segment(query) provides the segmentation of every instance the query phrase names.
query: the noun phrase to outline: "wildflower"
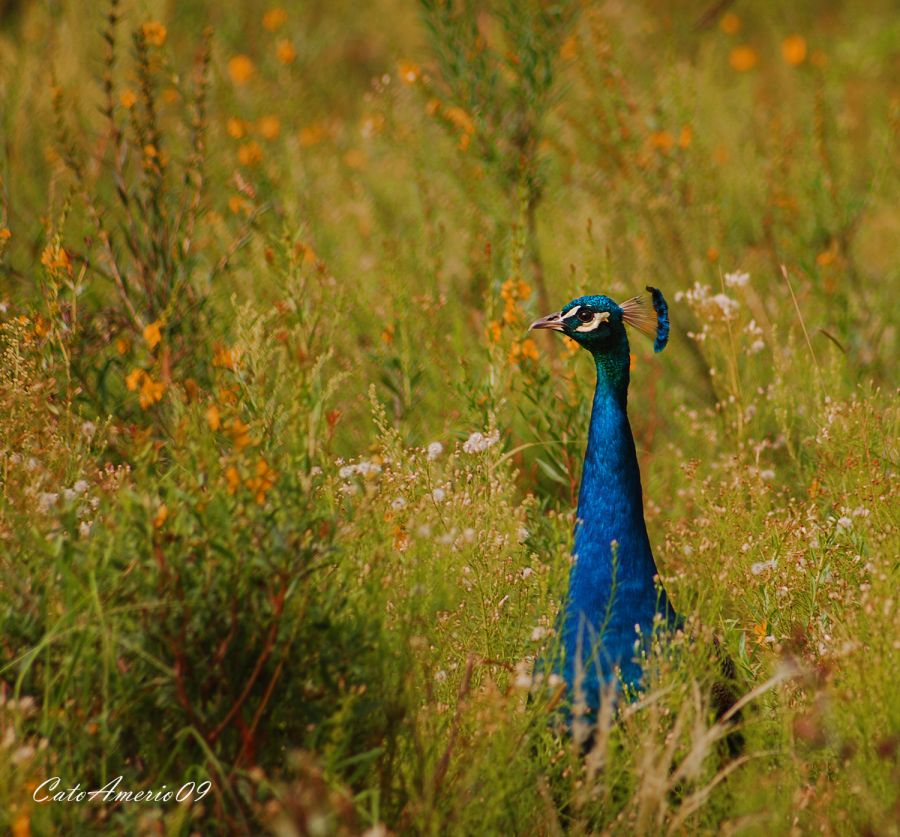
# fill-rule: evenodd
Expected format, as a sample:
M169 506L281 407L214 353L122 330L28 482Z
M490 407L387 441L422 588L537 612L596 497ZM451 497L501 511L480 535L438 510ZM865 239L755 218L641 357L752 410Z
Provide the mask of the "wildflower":
M395 549L399 552L405 552L409 544L409 535L403 528L398 526L394 531L394 540L393 544Z
M435 503L441 503L445 498L445 492L442 488L438 487L432 491L432 498Z
M238 349L220 345L216 345L213 360L213 366L233 370L236 368L240 353Z
M756 640L757 645L761 645L765 644L767 637L767 623L764 619L762 622L753 626L753 630Z
M463 445L464 452L471 453L483 452L495 444L499 439L499 431L495 429L487 435L477 431L471 434Z
M494 344L499 343L501 336L501 326L499 322L495 320L491 320L488 324L485 332L488 342Z
M252 140L242 144L238 150L238 160L241 165L246 166L253 166L258 164L262 159L262 149L258 142Z
M165 26L159 22L154 20L150 20L142 23L142 33L145 40L149 45L157 47L162 47L165 42L167 34L167 30Z
M119 101L123 107L130 110L137 102L137 95L130 89L126 89L120 94Z
M472 134L474 131L474 122L468 113L460 107L452 107L445 110L444 115L452 124L466 134Z
M325 134L324 127L320 121L301 129L298 133L298 139L301 147L310 147L319 143L324 138Z
M140 385L142 378L146 374L143 369L135 368L126 376L125 381L126 386L129 391L136 391Z
M255 74L255 66L252 60L246 55L241 54L231 58L228 63L228 72L234 84L239 85L245 85Z
M235 117L231 117L227 120L226 127L227 132L233 139L240 139L244 137L246 132L246 124L242 119Z
M278 117L274 115L267 115L260 118L257 127L260 134L265 140L276 140L280 134L281 125Z
M234 495L236 492L240 484L240 476L236 467L232 465L227 468L225 472L225 477L227 485L227 490L230 495Z
M759 472L759 476L761 480L768 481L774 480L775 476L775 471L772 469L764 469Z
M418 65L409 61L401 61L398 65L398 74L401 81L409 86L413 84L420 78L420 69Z
M153 519L152 523L154 528L158 528L162 527L168 518L169 512L167 505L163 502L158 508L157 512Z
M791 35L784 39L781 46L782 56L787 63L793 66L798 66L803 63L806 58L807 52L807 46L806 41L801 35Z
M728 12L722 16L719 22L719 26L722 32L728 35L735 35L741 29L741 21L737 14L732 12Z
M71 259L66 250L60 246L55 244L49 245L43 250L41 257L41 263L50 273L63 273L72 274L72 266Z
M161 326L162 324L160 320L157 320L144 327L143 332L143 336L151 351L161 342Z
M205 413L207 423L211 430L216 431L221 427L221 419L218 407L214 404L210 404Z
M737 271L724 274L724 282L727 287L743 287L748 284L750 277L749 273L745 272Z
M262 19L262 24L265 29L269 31L274 31L281 27L287 20L287 13L282 7L275 7L265 12Z
M143 410L162 400L166 387L165 383L161 381L157 382L152 379L150 375L145 373L143 379L139 396L140 405Z
M751 70L756 66L758 59L756 51L751 47L743 45L733 48L729 56L729 61L731 68L737 72L747 72Z
M249 426L243 422L238 417L231 420L229 427L229 433L236 447L241 450L252 443L249 433Z
M352 169L361 169L364 167L366 158L363 152L359 149L355 148L350 148L344 155L343 159L345 164Z
M692 128L688 125L684 125L681 129L679 135L678 144L681 149L687 149L691 144L693 135Z
M443 446L440 441L430 442L427 448L427 456L428 460L432 461L438 458L443 453Z
M724 320L731 319L739 307L739 303L733 299L724 294L720 293L713 296L709 301L718 308Z
M530 338L526 338L521 345L521 354L524 358L536 361L539 357L537 346L534 340Z
M246 480L245 484L255 495L255 501L261 506L265 501L267 494L274 485L277 477L276 473L263 458L259 458L256 464L254 476Z
M59 496L57 492L42 492L38 496L37 501L39 513L47 513L56 503Z
M670 132L666 130L654 132L650 135L650 146L667 154L670 151L674 143L674 140Z
M85 480L82 479L77 481L73 484L72 489L76 494L82 494L86 492L89 487L89 483Z
M90 439L93 437L96 432L96 424L89 420L82 423L80 430L81 433L85 438Z
M567 61L575 59L578 53L578 41L576 35L569 35L563 42L560 48L559 55L562 60Z
M79 525L79 534L83 539L89 536L92 526L92 524L88 521L82 521Z
M280 39L276 45L276 56L278 61L283 64L286 65L293 63L296 57L296 53L295 49L290 41L286 39Z
M752 563L750 570L752 575L761 575L765 570L775 569L776 565L775 559L770 559L770 560Z
M838 519L837 523L837 527L839 531L846 530L852 528L853 522L851 518L845 515Z
M399 511L403 509L406 505L406 500L402 497L397 497L392 501L391 506L392 511Z
M532 641L539 641L543 639L547 636L548 630L544 627L539 625L534 628L532 632L531 637Z

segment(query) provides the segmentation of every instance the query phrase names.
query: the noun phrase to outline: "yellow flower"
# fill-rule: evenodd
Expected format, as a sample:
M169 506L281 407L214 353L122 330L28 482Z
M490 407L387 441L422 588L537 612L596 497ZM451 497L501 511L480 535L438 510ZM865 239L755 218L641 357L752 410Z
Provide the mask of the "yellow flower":
M296 57L296 53L295 49L290 41L286 39L280 39L276 45L276 56L279 62L285 65L293 63Z
M129 391L136 391L140 385L141 381L145 374L144 369L136 368L126 376L125 382L126 386Z
M797 66L803 63L806 58L807 52L807 46L806 41L801 35L792 35L784 39L781 47L783 59L792 66Z
M206 420L211 430L216 431L221 427L221 418L219 408L214 404L210 404L206 411Z
M493 320L488 323L486 330L486 336L489 343L498 344L501 338L501 325L497 320Z
M269 31L274 31L281 27L287 20L287 13L282 7L276 7L269 10L263 15L262 22L263 27Z
M827 249L817 254L816 259L816 264L820 267L826 267L834 263L837 257L837 248L834 242Z
M144 327L143 331L143 336L151 351L161 342L161 327L162 323L161 320L157 320Z
M258 120L257 128L261 136L267 140L276 140L280 134L281 125L279 117L272 115L265 115Z
M162 47L166 41L167 31L166 27L158 21L150 20L142 24L142 31L144 38L149 45L157 47Z
M459 136L458 145L459 151L465 151L469 148L471 141L471 135L467 133L464 133Z
M240 475L235 466L229 466L225 472L228 493L232 495L236 492L240 484Z
M728 35L734 35L741 30L741 20L734 12L728 12L720 18L719 25L721 31Z
M121 337L118 337L115 342L116 349L119 355L123 355L127 352L129 348L129 344L127 340Z
M2 227L0 230L0 241L5 241L11 239L11 231L6 227Z
M249 205L240 195L232 195L228 201L229 210L235 215L244 209L248 209Z
M415 83L420 78L420 69L418 65L410 61L401 61L398 65L398 74L400 79L404 84L411 85Z
M474 124L471 117L466 111L459 107L452 107L444 111L445 117L458 128L465 133L470 134L474 132Z
M72 266L71 259L66 250L62 247L58 245L48 245L43 251L41 257L41 264L51 273L63 273L72 274Z
M388 323L383 330L381 336L382 341L386 344L389 345L393 344L394 340L394 326Z
M124 89L120 95L119 99L122 106L127 109L131 109L137 102L137 95L130 89Z
M679 136L678 142L679 148L686 149L691 145L692 139L692 128L688 125L684 125L681 129Z
M154 528L159 528L164 524L168 517L169 512L166 504L162 503L159 507L156 514L153 519L152 523Z
M756 66L758 59L757 54L753 48L746 45L742 45L732 49L729 58L730 67L738 72L747 72L751 70Z
M238 85L242 85L248 82L255 74L255 66L252 60L246 55L241 54L231 58L228 63L228 71L233 82Z
M236 117L232 117L227 120L226 126L227 132L233 139L240 139L244 137L246 132L246 123L241 119Z
M238 159L240 164L246 166L253 166L258 164L262 159L262 149L258 142L252 140L242 144L238 150Z
M166 388L165 382L154 382L150 375L145 373L139 396L140 405L142 409L146 409L155 403L161 401Z
M761 623L754 625L753 630L755 636L757 645L761 645L765 644L767 633L767 623L765 619Z
M237 362L240 352L236 348L234 349L221 345L216 344L213 360L213 366L233 370L237 367Z

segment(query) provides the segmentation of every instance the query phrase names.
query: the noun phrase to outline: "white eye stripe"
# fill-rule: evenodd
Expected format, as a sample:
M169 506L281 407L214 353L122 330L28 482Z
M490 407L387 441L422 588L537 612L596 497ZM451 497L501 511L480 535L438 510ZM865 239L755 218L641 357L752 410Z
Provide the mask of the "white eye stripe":
M606 311L595 313L592 320L580 326L576 327L575 331L580 332L590 332L598 328L603 323L610 319L610 313Z
M567 319L570 317L577 315L578 312L582 306L576 305L571 309L564 314L564 318Z

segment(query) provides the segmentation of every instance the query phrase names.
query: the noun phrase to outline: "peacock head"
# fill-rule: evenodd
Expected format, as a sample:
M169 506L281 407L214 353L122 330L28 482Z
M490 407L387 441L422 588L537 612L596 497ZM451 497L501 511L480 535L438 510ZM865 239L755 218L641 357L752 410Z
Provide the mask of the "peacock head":
M657 288L647 287L649 297L642 295L634 297L620 304L605 295L595 295L579 297L569 303L560 311L541 318L532 323L529 330L548 329L562 332L599 358L628 351L628 342L625 325L631 326L654 340L654 350L659 353L668 343L669 329L668 307L662 294Z

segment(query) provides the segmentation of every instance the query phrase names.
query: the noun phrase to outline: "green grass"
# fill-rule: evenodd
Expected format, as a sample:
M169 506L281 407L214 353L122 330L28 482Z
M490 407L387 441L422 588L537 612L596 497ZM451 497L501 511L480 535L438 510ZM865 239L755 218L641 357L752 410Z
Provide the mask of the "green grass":
M900 28L892 3L756 4L705 19L707 4L490 4L483 13L429 2L314 3L263 19L268 6L231 9L195 0L175 6L11 3L0 21L0 303L0 826L15 833L544 834L898 834L900 750L896 372L900 244L896 65ZM588 759L552 728L553 685L528 698L531 660L549 642L564 590L592 382L591 362L549 335L527 336L527 323L585 292L626 299L651 283L671 302L673 340L661 356L635 335L630 411L643 473L648 529L671 600L689 618L685 637L647 659L647 691L616 718L603 716ZM120 775L132 791L211 781L209 794L194 803L34 803L31 792L47 778L93 790ZM737 662L746 699L743 756L727 757L708 710L717 635Z

